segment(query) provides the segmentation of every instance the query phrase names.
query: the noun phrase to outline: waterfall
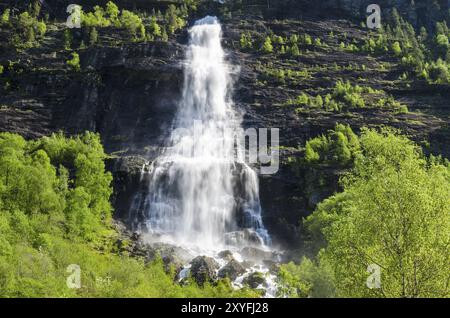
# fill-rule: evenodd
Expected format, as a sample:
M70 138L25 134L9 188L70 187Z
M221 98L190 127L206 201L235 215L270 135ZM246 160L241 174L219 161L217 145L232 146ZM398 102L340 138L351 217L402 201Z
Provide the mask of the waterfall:
M192 244L210 250L218 250L234 239L237 243L240 231L244 229L252 230L263 241L267 243L269 238L262 224L257 174L241 160L236 158L236 154L243 151L236 141L236 133L241 126L241 118L233 109L233 103L230 96L231 81L230 74L231 67L226 63L224 50L221 45L221 26L216 17L207 17L198 21L189 29L189 45L187 49L184 70L184 83L182 97L179 103L167 147L160 156L152 163L148 178L148 195L136 195L132 209L132 215L143 214L144 222L140 224L147 232L170 237L175 242Z

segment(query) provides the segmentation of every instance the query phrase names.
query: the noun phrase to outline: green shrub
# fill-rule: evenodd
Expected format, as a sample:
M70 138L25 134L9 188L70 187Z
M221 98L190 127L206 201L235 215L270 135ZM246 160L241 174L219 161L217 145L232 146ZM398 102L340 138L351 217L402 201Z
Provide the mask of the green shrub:
M106 14L111 22L112 22L112 24L118 27L120 26L120 23L118 18L120 13L120 11L117 5L111 1L109 1L106 5Z
M402 50L399 42L397 41L395 42L394 42L392 46L392 50L395 55L400 56L402 54Z
M278 297L301 298L329 298L335 296L335 288L333 282L333 276L332 269L323 262L318 265L304 256L298 266L292 262L281 265L278 275Z
M329 164L333 163L342 166L347 166L351 164L355 158L360 148L358 138L353 132L350 127L341 124L337 124L334 130L329 131L327 135L323 135L312 139L307 142L305 148L305 162L308 164L323 164L321 163Z
M150 31L154 37L161 37L162 35L162 33L161 28L157 22L157 20L155 16L152 16L150 26Z
M81 18L82 24L87 27L107 27L111 25L111 20L105 15L107 15L104 9L97 5L95 6L94 7L94 12L82 13Z
M290 49L290 53L293 57L297 57L300 56L300 51L297 45L298 44L293 44L293 45Z
M67 64L72 70L76 71L80 71L80 59L78 53L74 52L72 53L71 54L71 59L67 60Z
M66 50L70 50L71 48L72 43L73 39L72 33L70 29L65 29L64 32L64 47Z
M130 35L133 39L141 39L145 38L145 28L143 24L142 19L137 15L127 10L122 10L122 12L120 18L121 25L126 29L127 29Z
M263 52L267 54L272 53L274 48L273 47L272 42L270 38L271 37L266 37L266 38L261 49Z
M428 78L432 83L443 84L449 83L450 81L450 76L449 67L447 63L441 59L438 59L437 61L427 65L425 70Z
M246 50L252 49L253 47L253 43L251 35L249 32L245 32L247 33L242 33L240 39L240 45L241 49Z
M45 34L47 30L47 26L46 25L43 21L40 21L36 23L36 27L38 34L39 37L43 37Z
M336 85L333 91L333 97L339 99L344 102L348 105L353 108L360 108L365 107L365 102L361 94L365 90L358 85L352 86L350 82L337 81Z
M310 35L306 34L305 34L303 38L303 43L306 45L312 45L312 39Z
M5 25L9 23L10 21L10 9L8 8L6 8L3 12L0 17L0 25Z
M96 28L94 27L93 26L90 30L89 35L89 45L93 45L98 42L98 32Z
M445 49L449 47L449 40L447 36L448 35L442 34L438 34L436 38L436 42L438 46L444 47Z

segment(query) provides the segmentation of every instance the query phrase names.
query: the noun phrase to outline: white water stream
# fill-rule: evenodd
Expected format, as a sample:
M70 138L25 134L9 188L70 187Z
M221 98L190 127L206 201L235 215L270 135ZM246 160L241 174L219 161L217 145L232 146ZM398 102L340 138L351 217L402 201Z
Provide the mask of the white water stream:
M159 240L186 247L198 254L216 257L217 253L225 249L232 250L239 259L239 250L246 245L254 245L256 241L262 249L266 249L270 239L262 223L257 174L247 164L238 160L236 154L244 151L236 141L236 132L241 126L241 118L234 110L230 95L231 81L230 75L231 66L227 64L221 42L222 27L216 17L207 17L198 21L188 30L190 38L185 60L183 92L166 150L151 164L148 194L144 197L137 197L132 210L143 209L145 232ZM243 280L238 278L236 284Z

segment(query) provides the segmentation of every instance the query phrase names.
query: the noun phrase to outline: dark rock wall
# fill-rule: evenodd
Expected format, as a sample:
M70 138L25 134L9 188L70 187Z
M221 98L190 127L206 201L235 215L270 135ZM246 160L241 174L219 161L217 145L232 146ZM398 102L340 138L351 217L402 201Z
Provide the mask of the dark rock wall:
M184 51L176 44L154 43L118 48L93 48L81 54L82 68L87 70L86 73L74 75L66 88L63 106L54 108L53 125L70 133L75 133L86 130L100 131L108 152L112 152L120 150L137 152L162 145L165 134L169 129L173 115L176 110L182 79L182 73L181 62Z

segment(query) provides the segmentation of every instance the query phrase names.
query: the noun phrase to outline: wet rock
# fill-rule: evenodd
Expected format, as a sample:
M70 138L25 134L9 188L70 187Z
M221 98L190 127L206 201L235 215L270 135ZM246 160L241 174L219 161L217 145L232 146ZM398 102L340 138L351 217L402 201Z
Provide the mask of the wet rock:
M254 266L255 266L255 262L253 261L248 260L244 260L241 264L244 268L248 269Z
M115 216L116 218L129 221L130 217L129 212L135 193L139 192L142 182L142 174L145 170L147 163L146 159L140 156L123 156L125 157L112 158L107 161L107 168L112 172L114 177L113 182L114 194L113 192L112 200L116 211Z
M275 261L269 260L264 260L263 263L269 270L271 274L277 274L280 268L280 263Z
M254 231L247 229L244 230L226 233L225 236L225 240L226 244L238 246L247 245L258 246L262 246L264 243L261 237Z
M217 273L216 273L220 266L213 258L205 256L199 256L192 260L191 265L190 273L194 280L200 285L202 285L207 282L214 282L217 278Z
M130 255L137 257L143 257L146 263L150 263L159 257L162 259L165 271L170 272L174 271L176 275L181 271L183 267L193 256L186 250L180 247L169 244L164 243L160 243L148 244L141 240L134 243L133 249Z
M163 261L166 272L170 272L173 268L177 274L183 268L184 264L188 262L193 256L190 252L178 246L173 245L165 243L155 243L151 245L151 251L148 255L148 260L153 260L159 255Z
M277 261L278 257L279 256L275 253L270 251L266 251L255 247L245 247L240 252L242 256L246 259L251 260L257 262L261 262L265 260Z
M236 279L239 276L245 273L245 267L242 265L237 261L233 259L232 258L223 268L219 270L218 274L219 278L223 278L227 277L231 279L232 281Z
M252 273L247 277L243 280L243 283L254 289L257 288L262 285L262 286L267 287L267 282L264 274L259 272L255 272L253 273Z
M233 259L233 253L229 250L226 250L222 251L218 254L219 258L230 261Z

